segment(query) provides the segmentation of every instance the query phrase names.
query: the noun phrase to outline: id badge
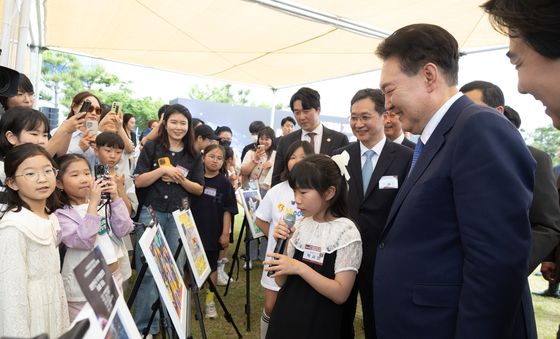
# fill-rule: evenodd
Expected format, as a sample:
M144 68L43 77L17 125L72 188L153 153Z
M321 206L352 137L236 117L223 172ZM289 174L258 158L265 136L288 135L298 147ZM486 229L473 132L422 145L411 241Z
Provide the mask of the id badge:
M324 257L324 253L321 252L321 248L317 246L306 244L305 246L305 250L303 251L303 255L302 260L305 261L315 264L322 265L323 263Z
M204 190L204 194L209 196L214 197L216 196L217 190L216 188L209 187L205 187Z
M398 176L394 175L395 176L383 176L379 181L379 189L398 189Z

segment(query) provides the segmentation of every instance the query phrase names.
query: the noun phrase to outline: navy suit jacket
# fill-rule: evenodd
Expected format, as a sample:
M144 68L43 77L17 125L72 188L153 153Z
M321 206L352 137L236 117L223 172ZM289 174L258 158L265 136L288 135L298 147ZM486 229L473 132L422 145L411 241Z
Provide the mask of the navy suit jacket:
M276 154L272 177L272 186L273 186L281 182L280 176L283 171L285 166L284 161L285 154L291 144L302 139L302 130L300 129L282 137L276 149ZM319 153L331 156L335 150L349 144L348 137L344 134L330 129L323 125L323 132L321 142L321 148Z
M417 144L411 141L405 137L403 140L402 145L408 147L413 150L415 149L416 145Z
M537 338L526 274L531 244L531 237L528 210L531 203L535 163L519 133L512 124L494 110L476 105L464 95L451 106L427 142L419 159L395 199L377 251L374 278L374 307L378 338L428 338L432 339L467 338Z

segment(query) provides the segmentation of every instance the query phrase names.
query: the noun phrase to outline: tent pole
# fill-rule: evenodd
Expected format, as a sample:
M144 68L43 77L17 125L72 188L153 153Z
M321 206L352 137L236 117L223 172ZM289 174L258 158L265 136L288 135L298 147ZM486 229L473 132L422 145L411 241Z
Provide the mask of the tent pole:
M12 17L13 7L15 0L5 0L4 3L2 25L1 48L1 56L0 63L1 65L9 67L10 45L11 34L12 22Z
M28 39L30 32L29 33L30 18L31 0L23 0L19 20L20 24L19 28L17 48L16 61L16 70L20 72L24 73L25 61L26 54L28 51Z
M275 88L270 89L272 90L273 95L271 111L270 116L270 122L269 126L273 129L274 129L275 116L276 110L276 102L277 96L276 98L277 93L277 89Z

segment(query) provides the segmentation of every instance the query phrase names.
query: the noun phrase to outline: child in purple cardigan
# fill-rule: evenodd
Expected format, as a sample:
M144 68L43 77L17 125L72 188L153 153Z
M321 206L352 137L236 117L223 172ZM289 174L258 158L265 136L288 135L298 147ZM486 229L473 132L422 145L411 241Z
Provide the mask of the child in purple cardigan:
M87 161L83 156L76 154L67 154L57 159L60 170L57 177L57 186L61 191L61 199L63 206L55 211L60 223L62 235L62 242L67 248L62 267L62 276L68 301L71 322L75 318L84 305L86 300L77 283L73 270L95 246L99 247L118 285L121 289L123 281L130 277L131 269L126 249L121 238L133 231L133 224L125 204L119 196L114 178L96 180L92 174ZM99 208L101 201L101 193L110 193L110 202L107 208Z

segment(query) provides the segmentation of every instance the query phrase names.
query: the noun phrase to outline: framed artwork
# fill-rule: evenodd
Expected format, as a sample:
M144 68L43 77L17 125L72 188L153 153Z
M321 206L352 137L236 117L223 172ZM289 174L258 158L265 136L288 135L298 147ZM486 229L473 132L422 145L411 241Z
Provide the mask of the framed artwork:
M159 225L146 229L139 241L139 244L145 257L146 261L158 288L161 298L169 314L178 335L180 339L185 339L187 322L187 310L188 306L187 299L187 290L172 253L161 229Z
M255 189L245 190L241 189L237 191L240 196L248 223L251 233L253 238L256 239L265 235L260 228L256 225L255 220L256 218L255 213L261 201L261 197L259 189Z
M198 287L201 287L211 273L211 269L197 228L190 208L185 210L177 210L172 213L187 256L190 268L193 274Z
M122 296L119 296L112 310L111 314L107 320L102 329L94 310L87 302L70 326L70 330L65 334L69 338L96 339L104 338L107 339L140 339L141 335L138 330L128 307ZM89 319L89 324L85 333L79 332L80 322L85 319Z
M106 263L99 247L96 246L74 269L74 273L77 281L87 301L96 315L100 325L104 329L107 322L113 310L119 295L118 289L115 284L111 273Z

